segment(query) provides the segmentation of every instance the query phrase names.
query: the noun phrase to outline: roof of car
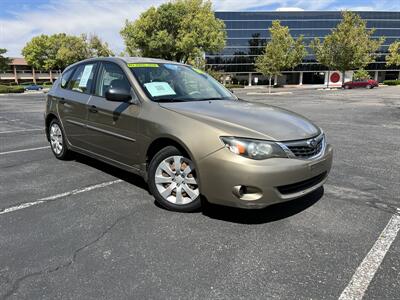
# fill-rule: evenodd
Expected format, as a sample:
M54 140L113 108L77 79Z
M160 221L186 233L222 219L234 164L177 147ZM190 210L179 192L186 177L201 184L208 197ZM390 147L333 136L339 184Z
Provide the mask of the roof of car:
M127 63L143 63L147 62L158 63L175 63L180 64L177 62L167 60L154 58L142 57L115 57L115 58L124 60Z
M161 59L144 57L94 57L77 62L67 67L64 71L64 72L72 67L81 63L84 63L96 61L112 61L117 62L117 61L121 62L122 61L126 63L126 64L133 63L160 63L177 64L184 65L178 62Z

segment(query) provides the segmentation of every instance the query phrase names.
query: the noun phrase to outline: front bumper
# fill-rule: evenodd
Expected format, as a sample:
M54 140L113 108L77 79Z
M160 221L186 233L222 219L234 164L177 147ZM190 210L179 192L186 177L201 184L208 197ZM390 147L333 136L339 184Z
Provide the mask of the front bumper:
M298 198L315 190L323 185L331 168L333 155L333 149L331 145L327 145L322 155L317 158L312 160L289 158L274 158L263 160L254 160L242 157L231 152L225 148L221 149L199 161L197 164L201 192L207 199L211 203L244 208L263 208L272 204L283 202ZM239 192L240 187L245 187L244 194Z

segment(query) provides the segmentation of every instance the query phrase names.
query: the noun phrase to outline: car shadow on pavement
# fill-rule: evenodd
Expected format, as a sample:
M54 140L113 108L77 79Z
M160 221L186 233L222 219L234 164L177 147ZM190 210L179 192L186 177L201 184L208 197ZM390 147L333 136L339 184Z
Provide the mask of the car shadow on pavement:
M245 209L221 206L209 203L208 202L203 204L202 213L206 216L215 219L243 224L259 224L271 222L290 217L303 211L310 207L320 200L324 193L324 188L321 187L309 194L297 199L282 203L272 205L262 209Z
M205 200L203 201L201 210L197 211L210 218L231 222L245 224L259 224L271 222L290 217L305 210L313 205L322 198L324 191L323 187L321 187L313 192L300 198L290 201L269 206L263 209L243 209L224 206L209 203ZM100 161L81 154L75 153L72 159L78 162L118 178L146 191L150 194L147 184L142 177ZM156 202L153 203L160 209L165 209Z
M76 153L74 153L73 160L86 165L113 176L117 178L132 184L140 188L148 191L148 187L146 183L143 178L135 174L113 166L90 157Z

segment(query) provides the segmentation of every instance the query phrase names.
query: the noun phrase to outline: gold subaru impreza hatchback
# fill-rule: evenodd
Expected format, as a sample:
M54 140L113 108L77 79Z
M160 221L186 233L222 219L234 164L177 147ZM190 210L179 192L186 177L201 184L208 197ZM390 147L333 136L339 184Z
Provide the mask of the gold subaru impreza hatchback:
M144 177L148 183L149 189L159 204L168 209L187 212L197 210L201 207L201 195L211 203L246 208L262 208L272 204L298 198L319 188L326 180L331 167L333 151L331 146L327 144L323 131L306 118L292 112L274 106L252 103L241 100L207 74L190 66L170 61L147 58L97 58L82 61L68 67L61 75L47 95L45 118L46 133L54 155L59 159L65 159L73 152L79 152Z

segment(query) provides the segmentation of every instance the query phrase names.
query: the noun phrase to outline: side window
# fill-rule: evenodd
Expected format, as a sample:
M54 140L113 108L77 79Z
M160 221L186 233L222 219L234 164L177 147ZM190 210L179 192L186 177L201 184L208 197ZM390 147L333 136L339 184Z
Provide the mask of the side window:
M89 64L79 65L73 75L71 79L68 83L67 88L71 90L83 93L90 93L93 84L93 80L95 68L95 64L93 63L94 64Z
M67 86L67 84L71 76L75 69L76 68L72 68L62 74L61 78L61 82L60 84L61 88L66 88Z
M105 92L110 88L122 88L130 90L131 86L125 74L121 68L116 64L107 62L103 62L101 65L98 73L96 89L95 90L95 95L102 97L105 97Z

